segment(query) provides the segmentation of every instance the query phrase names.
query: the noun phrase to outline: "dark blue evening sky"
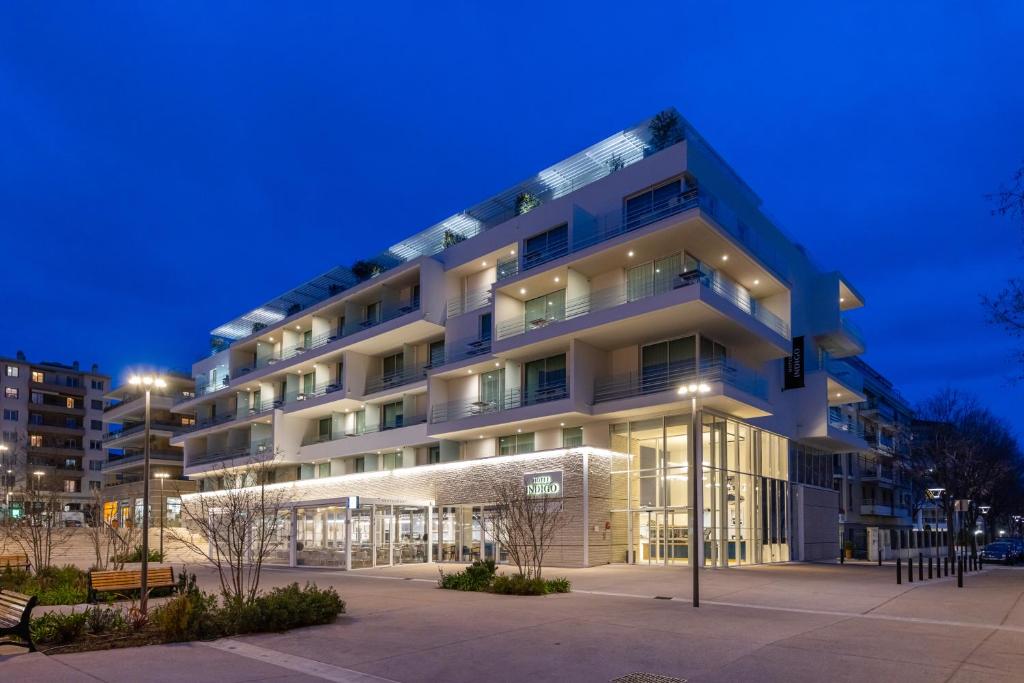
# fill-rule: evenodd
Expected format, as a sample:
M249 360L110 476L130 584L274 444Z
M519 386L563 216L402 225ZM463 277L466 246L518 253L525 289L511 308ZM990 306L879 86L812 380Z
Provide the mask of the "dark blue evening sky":
M1024 387L1009 385L1011 343L985 323L978 297L1021 269L1021 232L1006 219L994 218L985 195L1007 180L1024 158L1024 5L1015 2L949 3L811 3L782 10L775 2L637 4L467 3L446 9L438 3L107 3L7 2L0 5L0 257L4 308L0 320L0 356L22 349L31 359L78 360L117 375L136 362L185 369L208 349L208 330L332 266L367 256L670 104L683 113L765 200L766 209L823 264L843 271L869 304L854 315L870 341L866 357L915 400L948 383L972 390L1024 433Z

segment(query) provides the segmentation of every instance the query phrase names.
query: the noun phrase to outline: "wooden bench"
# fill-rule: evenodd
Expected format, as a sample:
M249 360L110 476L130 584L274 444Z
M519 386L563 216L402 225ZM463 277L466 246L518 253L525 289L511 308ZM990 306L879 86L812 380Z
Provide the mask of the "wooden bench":
M31 639L30 626L31 613L37 602L37 597L6 590L0 590L0 635L15 635L21 640L0 640L0 644L25 647L31 652L37 651Z
M114 570L112 571L92 571L89 576L88 602L93 603L98 592L117 592L141 589L142 570ZM175 584L172 567L149 568L147 574L148 580L147 589L160 588L173 588Z
M0 554L0 571L7 567L22 568L27 571L30 567L30 563L26 554Z

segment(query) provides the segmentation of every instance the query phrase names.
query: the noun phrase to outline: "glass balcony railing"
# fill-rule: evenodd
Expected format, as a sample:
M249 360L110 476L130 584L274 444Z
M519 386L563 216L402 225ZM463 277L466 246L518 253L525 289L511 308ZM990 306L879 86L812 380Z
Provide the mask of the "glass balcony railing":
M145 429L144 423L137 423L124 426L120 431L109 431L103 434L102 439L105 442L134 435L143 433ZM173 433L188 431L192 425L186 425L179 423L175 423L152 421L150 425L151 431L169 431Z
M476 337L470 337L456 340L446 344L444 364L448 364L475 357L489 354L491 350L491 341L489 338L483 339Z
M441 423L473 416L482 415L565 399L569 395L567 383L557 382L540 387L523 389L518 388L504 392L501 396L453 401L431 407L430 423Z
M195 392L191 391L151 391L151 398L160 397L169 397L176 403L178 403L195 398ZM104 412L110 411L137 400L144 398L144 392L126 393L121 395L115 402L104 407Z
M731 385L764 400L767 395L767 382L765 378L753 370L731 361L698 363L692 361L650 368L639 372L623 373L595 380L594 403L677 390L682 386L697 385L720 382Z
M144 453L133 453L118 457L112 457L102 465L103 470L107 470L124 465L142 464L144 459ZM156 460L168 462L181 462L184 455L180 452L151 452L150 456L152 460Z
M716 272L703 272L695 270L639 286L619 286L601 290L567 301L563 309L550 312L544 317L527 320L525 316L500 322L496 327L496 337L500 340L526 333L532 330L544 328L556 323L654 296L670 291L697 284L722 297L741 310L758 320L783 337L789 338L789 325L750 296L743 288Z
M861 439L865 437L863 425L858 422L847 419L830 411L828 421L828 427L849 433Z

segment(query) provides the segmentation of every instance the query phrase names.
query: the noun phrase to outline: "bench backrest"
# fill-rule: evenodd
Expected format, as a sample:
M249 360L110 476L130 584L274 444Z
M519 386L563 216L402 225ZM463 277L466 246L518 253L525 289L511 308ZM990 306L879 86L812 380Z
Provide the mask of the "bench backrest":
M117 571L94 571L90 573L90 581L93 589L98 591L113 590L137 589L141 588L141 570L121 570ZM160 567L147 570L148 587L167 586L174 585L173 571L172 567Z
M25 614L36 602L36 597L26 595L12 591L4 590L0 590L0 619L13 622L20 622Z
M25 566L28 562L28 558L26 554L0 554L0 566Z

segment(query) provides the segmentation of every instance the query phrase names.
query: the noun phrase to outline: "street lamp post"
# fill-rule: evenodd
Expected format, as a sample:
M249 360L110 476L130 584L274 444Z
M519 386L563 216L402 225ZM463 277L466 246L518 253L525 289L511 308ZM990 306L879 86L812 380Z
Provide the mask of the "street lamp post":
M699 395L710 392L710 387L703 382L680 385L677 391L678 396L691 396L691 415L689 440L693 457L688 467L690 484L690 509L693 511L689 526L690 545L689 556L692 560L692 606L700 607L699 590L699 574L703 559L703 503L702 499L703 489L703 455L698 449L702 444L702 425L699 420L698 407Z
M145 399L144 426L143 494L142 547L140 590L140 611L143 615L147 614L148 602L149 516L150 457L151 399L151 387L162 388L166 386L165 380L161 377L150 375L132 375L129 380L130 384L143 387Z
M164 482L170 475L166 472L159 472L154 475L160 480L160 495L159 499L160 511L160 548L159 550L162 562L164 559L164 518L167 510L166 501L164 490Z

